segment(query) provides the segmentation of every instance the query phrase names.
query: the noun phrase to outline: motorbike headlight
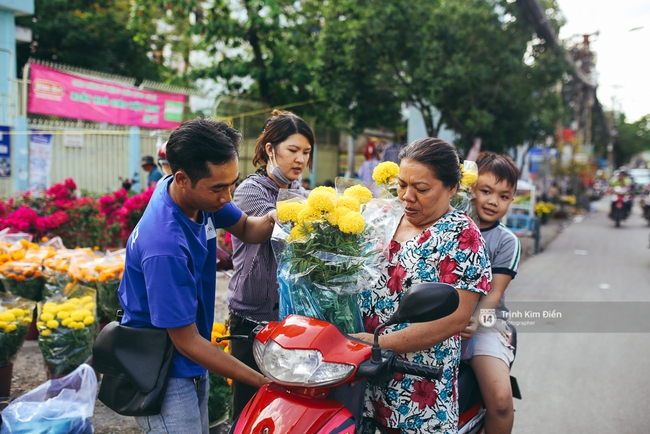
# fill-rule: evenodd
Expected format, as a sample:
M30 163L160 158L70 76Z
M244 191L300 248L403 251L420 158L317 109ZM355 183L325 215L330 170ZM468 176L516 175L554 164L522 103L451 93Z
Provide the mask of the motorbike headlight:
M321 351L315 350L291 349L284 348L271 339L268 339L266 345L256 340L253 344L254 356L261 371L275 382L286 385L311 387L332 385L341 382L350 376L354 370L354 365L338 363L324 362Z

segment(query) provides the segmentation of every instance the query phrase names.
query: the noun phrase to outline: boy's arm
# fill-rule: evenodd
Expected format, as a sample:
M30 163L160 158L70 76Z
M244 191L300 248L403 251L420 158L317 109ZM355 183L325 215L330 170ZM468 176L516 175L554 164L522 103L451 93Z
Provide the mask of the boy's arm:
M259 373L249 367L211 343L200 335L195 323L186 326L175 328L168 328L167 330L172 341L175 347L178 352L216 374L242 382L258 388L270 381Z
M478 319L481 309L496 309L507 287L512 280L512 276L507 274L493 274L489 293L481 298L475 309L468 325L461 333L461 339L466 340L471 339L479 325Z
M249 244L259 244L266 241L271 237L277 216L277 210L273 210L263 216L259 217L248 216L246 213L243 213L240 219L235 225L225 228L229 232L243 242Z

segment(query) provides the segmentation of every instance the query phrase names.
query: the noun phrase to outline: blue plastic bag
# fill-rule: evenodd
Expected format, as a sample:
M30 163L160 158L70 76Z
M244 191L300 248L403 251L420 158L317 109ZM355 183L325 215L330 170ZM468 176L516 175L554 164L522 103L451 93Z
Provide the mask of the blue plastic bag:
M82 364L71 373L61 378L48 381L10 403L2 412L2 427L0 434L92 434L94 431L88 419L93 415L97 390L97 379L94 371L88 364Z

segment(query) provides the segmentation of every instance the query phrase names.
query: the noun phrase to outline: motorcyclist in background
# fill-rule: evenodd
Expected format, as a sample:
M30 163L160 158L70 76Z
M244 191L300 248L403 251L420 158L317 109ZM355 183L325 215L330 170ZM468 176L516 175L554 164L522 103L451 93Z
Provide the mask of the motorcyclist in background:
M624 201L625 210L627 216L631 212L631 208L633 199L634 189L633 181L626 171L622 169L610 179L609 186L607 190L607 194L612 194L616 186L617 187L623 187L627 189L626 197ZM610 216L613 215L613 210L615 206L615 201L612 201L610 209Z

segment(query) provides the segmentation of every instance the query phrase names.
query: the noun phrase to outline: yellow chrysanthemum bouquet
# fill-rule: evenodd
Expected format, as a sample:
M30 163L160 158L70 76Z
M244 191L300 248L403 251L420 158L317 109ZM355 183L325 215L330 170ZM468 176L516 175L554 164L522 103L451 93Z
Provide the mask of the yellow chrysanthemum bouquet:
M96 309L96 290L77 284L71 284L65 292L49 297L39 309L37 325L39 332L38 344L44 359L49 378L55 378L70 373L80 365L89 361L92 355L92 346L97 332Z
M277 211L281 224L273 234L273 245L278 265L278 277L280 297L280 318L292 313L323 319L337 325L349 333L361 331L363 326L356 298L358 293L371 287L381 274L383 256L382 249L389 244L385 239L387 231L396 224L401 208L397 200L373 199L371 191L363 185L357 184L344 187L342 180L337 180L339 193L333 187L317 187L305 198L282 190L278 198Z
M35 303L36 302L2 292L0 295L0 367L6 366L12 362L23 343L26 337L29 326L32 320Z
M385 192L394 197L397 197L397 180L399 172L399 165L391 161L387 161L378 164L373 171L372 178L379 187L383 188Z
M465 160L461 166L461 178L457 192L451 200L450 205L456 209L463 211L475 221L478 222L478 216L472 204L472 201L475 196L472 189L478 178L478 169L477 164L473 161Z

